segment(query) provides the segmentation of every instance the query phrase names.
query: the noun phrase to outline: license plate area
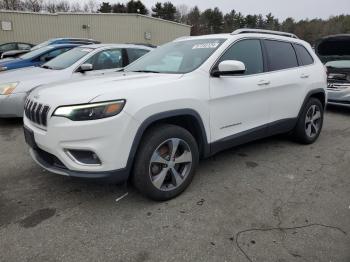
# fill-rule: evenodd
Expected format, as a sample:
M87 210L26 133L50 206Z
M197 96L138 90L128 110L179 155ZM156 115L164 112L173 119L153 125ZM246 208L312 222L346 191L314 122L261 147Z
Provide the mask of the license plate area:
M24 127L24 135L25 141L30 147L34 149L37 148L37 144L36 144L34 136L34 132L30 129L26 127Z

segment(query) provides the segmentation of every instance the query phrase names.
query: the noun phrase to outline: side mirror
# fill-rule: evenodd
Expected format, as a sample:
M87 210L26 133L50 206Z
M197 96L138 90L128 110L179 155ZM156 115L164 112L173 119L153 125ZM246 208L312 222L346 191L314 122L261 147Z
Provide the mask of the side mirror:
M212 76L217 77L219 77L223 75L232 75L243 74L246 70L245 64L243 62L234 60L227 60L220 62L217 69L212 72Z
M89 71L92 71L93 69L93 65L88 63L84 64L83 64L80 66L78 71L82 73Z

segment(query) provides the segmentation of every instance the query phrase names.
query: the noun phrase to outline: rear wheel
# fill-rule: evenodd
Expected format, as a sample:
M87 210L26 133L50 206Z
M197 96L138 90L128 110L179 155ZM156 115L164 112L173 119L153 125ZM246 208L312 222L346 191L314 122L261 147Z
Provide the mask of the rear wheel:
M296 139L298 141L305 144L310 144L315 142L319 136L322 129L323 124L324 110L322 105L320 101L315 98L311 98L307 103L302 112L299 118L296 126L294 130L294 136Z
M133 177L135 186L141 193L154 200L167 200L175 197L185 190L192 180L199 159L198 146L194 138L186 129L173 125L160 125L148 130L142 141L136 157Z

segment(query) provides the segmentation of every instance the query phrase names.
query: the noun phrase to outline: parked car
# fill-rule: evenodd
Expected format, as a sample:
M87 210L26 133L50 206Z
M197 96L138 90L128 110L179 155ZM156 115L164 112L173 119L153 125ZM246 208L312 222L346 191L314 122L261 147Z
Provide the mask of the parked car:
M32 48L32 50L35 50L43 47L46 46L60 44L76 44L83 45L96 44L100 44L100 42L92 39L80 38L55 38L48 40L37 45Z
M4 79L2 72L26 67L39 66L49 61L59 55L64 53L69 50L75 47L79 46L79 44L60 44L58 45L52 45L43 47L27 53L23 55L16 59L10 59L12 58L4 59L0 60L0 70L1 80Z
M38 86L51 83L56 81L84 79L90 76L94 77L116 71L116 69L121 68L134 61L151 50L153 49L143 46L127 45L105 44L92 45L77 47L61 55L39 67L33 67L1 73L0 84L0 117L22 117L23 113L24 103L25 98L32 89Z
M302 143L310 144L316 141L322 129L324 108L326 100L326 74L324 66L308 44L291 34L271 31L243 29L232 33L182 38L159 47L125 68L124 72L109 77L43 87L33 90L26 101L24 123L26 140L30 147L31 156L41 167L58 174L88 178L110 178L117 182L125 181L132 177L133 183L140 192L154 200L168 200L180 194L191 182L200 157L207 157L227 148L275 134L292 132L295 138Z
M328 95L328 104L345 106L350 108L350 34L344 34L340 35L327 36L321 39L316 46L316 51L319 57L324 61L327 68L328 74L328 87L327 91Z
M29 43L15 42L12 42L8 43L0 44L0 57L5 52L13 50L30 50L33 46L33 45Z
M12 50L4 52L1 55L1 59L9 58L15 58L19 57L19 56L29 52L32 50L29 49L27 50ZM1 60L0 61L1 63Z

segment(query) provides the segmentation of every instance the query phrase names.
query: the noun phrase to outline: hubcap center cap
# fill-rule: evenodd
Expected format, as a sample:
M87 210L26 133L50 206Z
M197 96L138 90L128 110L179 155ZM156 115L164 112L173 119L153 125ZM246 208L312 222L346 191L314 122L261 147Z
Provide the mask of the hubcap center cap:
M173 161L169 161L168 164L169 169L170 168L174 168L175 164L175 162Z

